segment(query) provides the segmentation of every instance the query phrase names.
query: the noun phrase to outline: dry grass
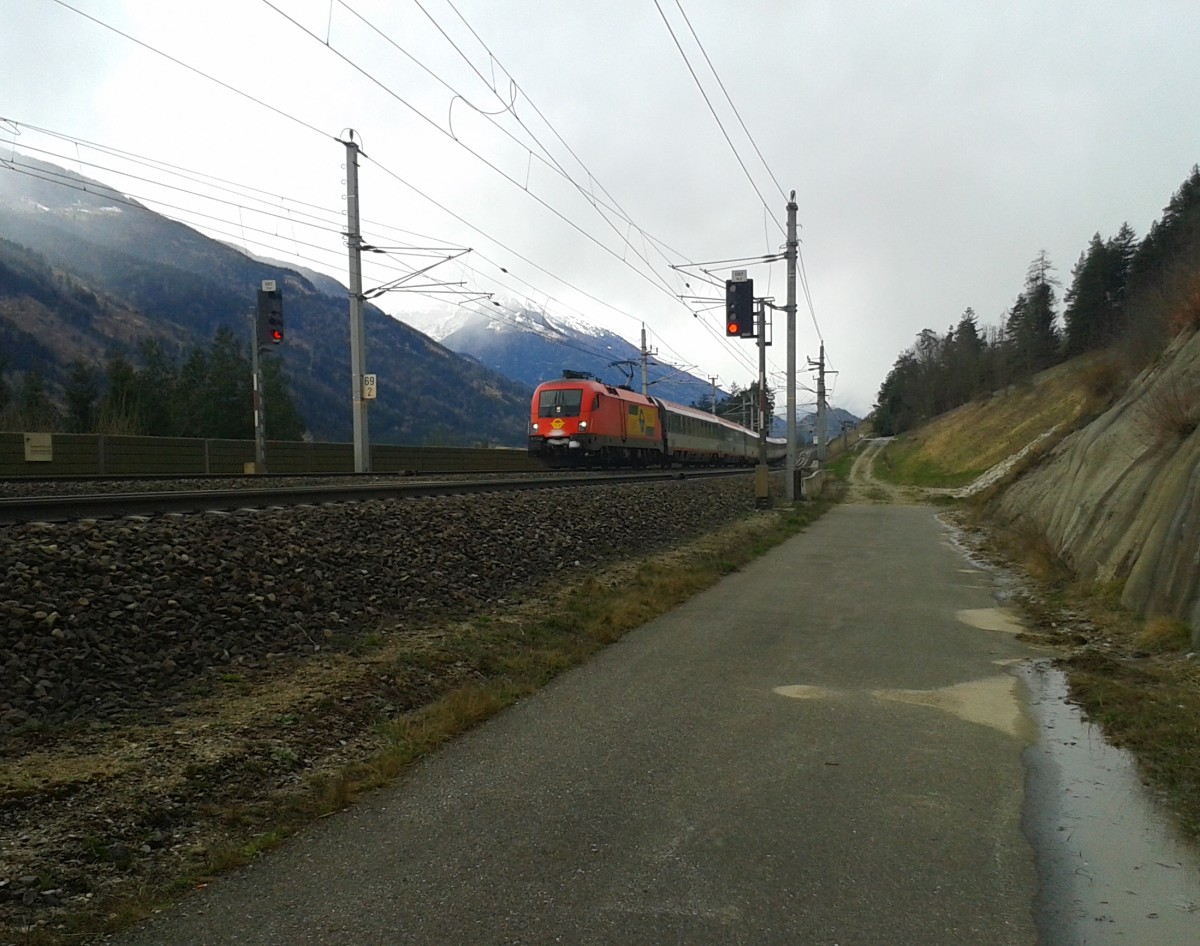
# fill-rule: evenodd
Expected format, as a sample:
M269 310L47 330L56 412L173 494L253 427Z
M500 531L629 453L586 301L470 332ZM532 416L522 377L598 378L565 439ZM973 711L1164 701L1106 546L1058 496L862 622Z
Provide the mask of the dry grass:
M1128 377L1118 362L1114 358L1101 356L1080 371L1080 380L1085 390L1092 400L1093 407L1100 408L1110 406L1118 395L1128 383Z
M1133 753L1143 773L1176 814L1186 835L1200 841L1200 668L1182 660L1136 660L1084 650L1063 659L1073 696L1091 720L1101 726L1110 740Z
M1019 385L946 413L905 437L905 444L894 454L895 477L915 476L927 480L923 485L957 486L1014 454L1046 432L1054 430L1046 449L1107 407L1124 380L1120 369L1111 357L1099 353L1078 358L1037 375L1029 384Z
M1149 395L1142 399L1140 410L1145 423L1146 434L1154 445L1161 446L1173 444L1188 437L1200 424L1200 379L1188 375L1175 377L1158 385Z
M1178 653L1185 650L1190 646L1191 636L1191 629L1183 622L1173 618L1157 617L1146 621L1134 638L1135 645L1141 649L1154 654Z

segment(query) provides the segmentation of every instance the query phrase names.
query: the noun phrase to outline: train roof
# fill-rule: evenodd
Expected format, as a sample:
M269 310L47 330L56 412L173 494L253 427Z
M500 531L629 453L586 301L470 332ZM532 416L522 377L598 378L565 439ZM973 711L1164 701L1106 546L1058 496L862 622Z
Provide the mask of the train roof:
M596 380L586 379L561 378L543 382L535 388L535 396L540 390L579 389L597 393L603 392L611 396L641 404L650 405L654 403L653 399L647 397L627 387L610 385Z

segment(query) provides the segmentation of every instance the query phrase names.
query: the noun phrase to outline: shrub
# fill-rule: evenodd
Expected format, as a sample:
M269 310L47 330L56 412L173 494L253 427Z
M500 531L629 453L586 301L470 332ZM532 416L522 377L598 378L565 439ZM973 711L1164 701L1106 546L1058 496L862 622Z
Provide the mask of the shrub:
M1189 627L1181 621L1165 617L1157 617L1147 621L1135 639L1135 644L1144 650L1154 653L1166 653L1185 649L1190 643L1191 632Z
M1146 425L1148 434L1154 444L1162 446L1187 438L1200 424L1200 380L1189 374L1175 377L1160 384L1142 400L1141 413Z
M1113 360L1106 358L1094 363L1082 373L1081 382L1091 399L1097 404L1106 406L1112 402L1113 398L1121 389L1125 381L1125 376L1120 366Z

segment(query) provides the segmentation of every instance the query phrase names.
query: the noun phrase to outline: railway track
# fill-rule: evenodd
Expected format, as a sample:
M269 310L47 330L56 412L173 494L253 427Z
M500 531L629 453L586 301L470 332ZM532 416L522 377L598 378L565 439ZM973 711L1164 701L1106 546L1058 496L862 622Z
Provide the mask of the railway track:
M660 481L676 479L747 474L747 470L739 468L717 470L596 473L521 474L487 478L466 475L431 477L373 477L368 480L344 477L322 478L297 485L289 478L287 485L264 486L244 481L215 488L188 488L196 479L172 480L174 488L161 489L162 480L136 480L139 490L117 480L96 481L89 492L53 492L54 483L47 484L51 491L15 496L0 496L0 525L27 522L54 522L88 519L308 505L536 489Z

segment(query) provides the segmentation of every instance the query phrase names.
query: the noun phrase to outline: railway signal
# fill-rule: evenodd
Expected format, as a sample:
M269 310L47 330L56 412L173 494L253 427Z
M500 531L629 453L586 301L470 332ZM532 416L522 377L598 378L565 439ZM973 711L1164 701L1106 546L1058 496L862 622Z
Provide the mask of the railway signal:
M263 288L258 289L256 317L256 329L257 343L260 350L281 343L284 336L282 294L274 280L263 280Z
M266 441L264 396L260 358L261 351L283 342L283 317L282 292L275 280L263 280L257 292L256 305L250 316L252 336L251 357L253 410L255 438L255 461L252 465L255 473L266 473L265 445Z
M745 270L735 271L735 278L726 281L726 337L750 338L756 336L753 293L753 280L745 277Z

